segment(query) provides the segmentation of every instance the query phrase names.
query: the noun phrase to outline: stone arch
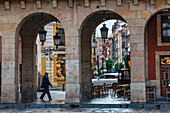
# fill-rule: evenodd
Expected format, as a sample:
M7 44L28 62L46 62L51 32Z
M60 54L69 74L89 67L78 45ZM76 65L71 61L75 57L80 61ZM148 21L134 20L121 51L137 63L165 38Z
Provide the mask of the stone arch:
M18 51L19 49L18 38L21 37L22 45L22 75L21 73L22 78L21 97L21 101L34 101L37 97L37 93L36 95L37 89L37 78L36 59L36 38L41 26L41 19L42 15L41 14L43 13L44 24L43 26L51 22L55 21L59 21L57 18L50 14L42 12L38 12L40 13L34 13L29 15L22 19L22 21L18 24L15 35L15 45L17 49L15 49L16 57L16 71L15 75L16 79L16 84L19 90L18 83L20 77L19 76L19 71L18 58L19 60ZM18 89L17 92L18 94Z
M86 18L82 23L80 29L80 48L81 53L80 54L80 63L81 61L80 69L81 81L81 85L82 99L83 101L91 98L91 94L92 86L91 88L92 83L91 66L91 40L92 34L97 26L104 21L102 20L104 16L103 13L103 11L105 11L105 16L106 20L114 19L118 19L123 21L126 22L124 18L123 18L118 14L112 11L107 10L101 10L92 13L88 16Z
M158 9L154 11L152 15L151 14L147 21L145 25L145 45L145 60L146 80L146 85L148 85L148 84L153 86L154 84L156 87L156 94L157 98L160 98L161 94L161 90L160 75L161 77L160 70L160 56L166 56L170 55L170 49L168 49L170 45L170 44L166 43L162 43L161 40L161 14L168 13L170 9L170 8L166 7L159 9L158 11ZM152 68L151 64L151 62L154 66ZM149 31L153 30L152 31L152 32ZM153 59L151 58L152 56L153 58Z

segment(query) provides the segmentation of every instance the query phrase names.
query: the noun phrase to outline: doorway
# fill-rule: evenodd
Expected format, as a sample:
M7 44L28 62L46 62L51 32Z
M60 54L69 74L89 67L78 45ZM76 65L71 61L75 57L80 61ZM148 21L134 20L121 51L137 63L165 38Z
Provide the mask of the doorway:
M170 79L169 74L170 76L170 56L161 56L160 59L161 64L159 65L161 65L160 68L160 73L161 71L160 76L161 74L160 78L161 92L161 96L166 96L166 88L169 84Z

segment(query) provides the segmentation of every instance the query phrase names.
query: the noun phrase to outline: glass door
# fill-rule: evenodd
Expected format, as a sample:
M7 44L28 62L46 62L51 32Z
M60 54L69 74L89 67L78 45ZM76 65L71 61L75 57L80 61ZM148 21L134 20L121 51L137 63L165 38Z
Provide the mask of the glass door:
M169 76L170 74L170 65L168 64L163 64L165 65L161 65L161 80L160 78L161 82L160 80L161 86L161 96L165 96L166 90L167 85L168 86L170 78Z
M160 72L160 78L161 92L161 96L165 96L166 94L166 87L169 85L170 81L170 76L169 78L170 74L170 56L161 56L160 59L161 64L160 65L160 70L161 74Z

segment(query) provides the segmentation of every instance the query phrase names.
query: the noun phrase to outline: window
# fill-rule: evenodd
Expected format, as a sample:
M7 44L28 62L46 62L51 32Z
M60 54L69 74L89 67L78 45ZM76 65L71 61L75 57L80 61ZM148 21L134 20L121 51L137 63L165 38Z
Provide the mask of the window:
M106 77L106 79L110 79L110 75L106 75L105 79Z
M109 78L117 78L117 76L115 75L113 75Z
M63 45L65 45L65 38L64 31L63 27L58 25L58 27L57 25L59 32L58 30L59 36L61 36L60 40L60 44ZM57 30L56 29L56 25L54 25L53 28L53 36L56 34Z
M170 42L170 37L167 36L167 32L168 33L166 29L165 29L168 25L169 22L170 24L170 19L168 17L170 16L166 15L161 15L161 42Z
M107 77L105 76L100 76L99 79L105 79Z

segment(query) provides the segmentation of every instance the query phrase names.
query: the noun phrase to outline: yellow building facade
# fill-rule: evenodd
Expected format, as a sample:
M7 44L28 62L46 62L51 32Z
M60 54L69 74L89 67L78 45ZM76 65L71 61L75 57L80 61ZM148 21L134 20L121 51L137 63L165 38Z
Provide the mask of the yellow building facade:
M45 26L45 29L47 32L46 40L42 46L41 53L41 69L42 75L45 75L45 72L49 73L49 79L53 86L57 87L58 86L62 86L64 82L65 85L66 83L66 74L65 57L65 41L64 30L62 26L58 23L57 26L55 22L53 22ZM53 37L56 33L57 32L56 27L61 31L58 32L60 37L60 44L57 49L56 46L55 48Z

